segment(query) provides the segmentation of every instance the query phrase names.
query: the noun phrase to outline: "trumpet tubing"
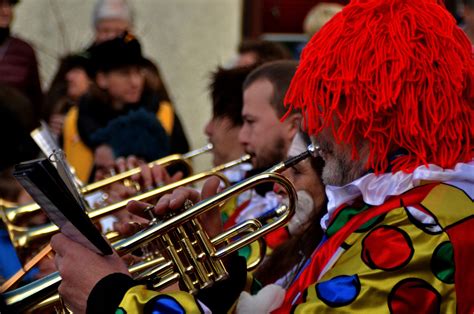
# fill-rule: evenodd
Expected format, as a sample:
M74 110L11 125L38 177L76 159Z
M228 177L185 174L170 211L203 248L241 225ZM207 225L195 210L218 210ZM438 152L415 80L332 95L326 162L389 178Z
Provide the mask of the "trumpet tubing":
M202 172L173 183L155 189L105 207L91 211L87 213L91 220L95 221L108 215L113 214L122 209L132 200L139 201L149 201L173 190L178 187L188 185L207 178L211 176L218 176L224 182L225 186L229 186L230 184L227 178L219 172L235 166L250 159L250 156L246 155L239 159L217 167L208 171ZM20 256L24 256L23 251L43 240L48 240L54 234L59 231L58 227L52 223L31 227L22 227L7 223L5 223L11 241Z
M147 164L150 168L156 165L166 166L180 164L185 167L186 171L191 175L193 174L193 169L189 160L197 156L212 150L212 144L207 144L206 146L189 152L185 154L173 154L159 159ZM2 200L0 202L0 210L5 213L4 218L5 223L13 224L26 215L38 212L40 209L39 205L34 203L25 205L19 207L14 203L13 203ZM129 178L134 175L140 173L140 167L136 167L136 168L129 170L84 186L80 190L81 194L84 195L94 192L111 184L125 180L129 182Z

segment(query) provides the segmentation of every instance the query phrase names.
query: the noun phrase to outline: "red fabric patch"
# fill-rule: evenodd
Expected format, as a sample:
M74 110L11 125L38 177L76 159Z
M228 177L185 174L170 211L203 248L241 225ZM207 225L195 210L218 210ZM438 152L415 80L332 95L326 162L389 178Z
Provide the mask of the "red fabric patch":
M452 226L448 227L446 231L453 246L454 250L455 278L455 283L457 303L457 313L474 313L474 300L473 296L474 284L474 272L472 269L472 264L474 260L474 216L471 216L459 223Z
M380 269L388 271L398 269L406 265L412 258L414 251L411 241L407 233L402 230L401 229L389 226L381 226L372 230L362 241L362 259L366 265L373 269Z
M282 227L265 236L265 240L268 246L273 249L285 242L285 241L289 239L289 233L286 227Z
M396 314L409 313L440 313L440 308L441 298L438 292L426 282L417 278L409 278L399 282L392 290L389 296L388 305L390 309L390 313Z

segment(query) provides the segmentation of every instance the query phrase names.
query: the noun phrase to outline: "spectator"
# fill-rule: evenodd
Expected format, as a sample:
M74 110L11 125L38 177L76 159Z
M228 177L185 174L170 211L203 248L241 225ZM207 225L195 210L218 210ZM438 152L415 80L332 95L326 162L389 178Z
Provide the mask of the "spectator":
M132 31L134 14L133 9L127 2L127 0L98 0L95 5L92 18L95 34L94 43L96 44L115 38L120 35L125 31Z
M320 2L312 8L306 16L303 23L303 29L305 33L309 39L317 32L336 14L342 10L343 5L336 3L324 2Z
M239 45L238 50L238 55L237 60L235 64L236 67L244 66L248 66L267 62L272 61L286 59L291 59L291 53L286 47L279 43L275 42L260 40L245 40Z
M178 147L188 150L188 145L179 121L169 102L160 99L155 90L145 87L145 78L143 69L145 62L141 52L140 43L129 32L121 36L94 46L90 49L93 78L94 83L87 94L82 97L79 104L79 108L72 108L66 118L64 133L64 149L70 163L76 170L81 180L87 181L91 173L93 164L100 168L108 168L113 166L115 158L123 156L135 155L140 158L149 161L177 152L181 153L185 151L173 151L172 148Z
M87 54L70 54L61 59L59 68L46 95L45 102L45 106L43 116L48 123L53 133L59 137L62 132L63 125L65 116L71 107L77 105L79 98L85 94L88 90L91 82L88 72L89 68L89 62Z
M39 120L43 98L38 70L37 60L33 48L25 41L10 34L10 28L13 18L13 9L19 0L0 0L0 83L16 88L28 98L34 110L35 119Z

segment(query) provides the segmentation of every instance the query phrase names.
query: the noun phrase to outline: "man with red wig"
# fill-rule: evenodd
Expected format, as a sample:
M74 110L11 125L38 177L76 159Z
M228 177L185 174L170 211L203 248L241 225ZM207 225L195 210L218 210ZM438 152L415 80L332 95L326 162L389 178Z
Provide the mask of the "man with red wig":
M472 121L474 117L474 62L469 41L445 8L435 0L353 0L315 35L304 50L299 67L286 96L286 102L293 109L300 109L304 117L304 125L326 162L323 175L328 201L328 215L320 222L326 233L318 248L292 272L290 285L255 296L261 300L252 303L252 297L244 294L237 306L237 313L251 313L325 312L329 311L390 313L443 313L447 312L472 313L474 309L472 294L474 274L470 265L474 259L474 158ZM221 293L234 294L220 285L200 292L195 299L184 292L162 293L146 290L145 286L134 282L123 268L111 266L105 271L99 266L107 265L106 258L99 257L59 235L53 238L52 245L59 256L56 260L63 279L60 290L66 302L76 309L95 310L100 298L105 298L110 309L137 310L162 312L223 311L214 305L229 301ZM158 203L154 210L160 212L187 198L198 199L194 191L179 189ZM230 257L230 285L235 290L247 287L239 269L246 266ZM73 258L76 254L88 255L91 262L85 275L71 271ZM208 183L203 196L208 196L212 186ZM113 265L119 265L113 257Z

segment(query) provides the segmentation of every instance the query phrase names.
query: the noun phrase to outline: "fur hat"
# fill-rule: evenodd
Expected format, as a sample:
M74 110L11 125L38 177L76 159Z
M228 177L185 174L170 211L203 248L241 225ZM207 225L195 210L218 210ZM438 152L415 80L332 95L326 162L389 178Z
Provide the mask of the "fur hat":
M93 25L96 26L101 20L108 19L115 19L124 20L130 23L128 24L133 24L133 20L134 14L132 7L128 4L126 0L98 0L94 8L93 15Z
M106 72L123 67L136 65L140 66L144 65L145 61L141 51L141 46L139 42L132 34L125 32L124 34L114 39L103 42L90 47L88 51L90 56L91 65L91 73L93 76L99 71Z
M354 0L317 32L302 52L300 64L286 95L285 104L303 111L305 129L312 135L316 135L324 128L330 128L337 143L346 143L352 146L352 159L358 159L357 143L360 138L369 143L369 155L366 167L380 173L389 170L410 172L420 165L435 164L444 168L452 168L459 162L467 162L473 160L474 82L474 61L471 44L465 33L457 26L455 20L439 0ZM394 148L399 148L407 152L389 162L389 155Z

